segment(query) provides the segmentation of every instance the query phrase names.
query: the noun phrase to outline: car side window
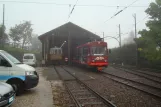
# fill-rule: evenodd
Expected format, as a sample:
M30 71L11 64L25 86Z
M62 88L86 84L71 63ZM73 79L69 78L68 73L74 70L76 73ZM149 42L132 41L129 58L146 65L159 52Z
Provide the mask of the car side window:
M3 66L2 61L3 60L5 59L0 55L0 66Z
M7 67L11 67L11 66L7 60L2 56L0 54L0 67L3 66Z

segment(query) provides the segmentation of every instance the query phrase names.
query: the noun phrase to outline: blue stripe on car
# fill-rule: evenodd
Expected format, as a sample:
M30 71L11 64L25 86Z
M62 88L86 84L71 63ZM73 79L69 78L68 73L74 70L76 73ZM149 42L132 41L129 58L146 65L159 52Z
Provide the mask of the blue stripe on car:
M10 76L0 75L0 80L7 80L13 78L18 78L24 81L25 80L25 76Z

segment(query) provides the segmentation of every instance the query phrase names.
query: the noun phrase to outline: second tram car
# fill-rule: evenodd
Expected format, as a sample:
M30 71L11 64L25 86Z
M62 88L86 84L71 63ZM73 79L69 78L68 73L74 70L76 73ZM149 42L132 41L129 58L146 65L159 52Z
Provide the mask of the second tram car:
M94 68L99 71L100 71L104 70L102 69L108 66L108 52L107 43L102 41L92 41L94 42L90 42L79 46L76 48L77 53L76 51L76 56L73 60L73 62L78 64L85 65L85 66Z
M64 59L63 54L62 48L66 42L65 40L62 45L60 47L56 47L56 45L54 48L50 48L50 56L49 57L51 65L52 64L62 64L63 62L63 57Z
M63 59L62 48L56 47L52 48L50 48L50 60L53 64L57 63L61 63L59 62Z

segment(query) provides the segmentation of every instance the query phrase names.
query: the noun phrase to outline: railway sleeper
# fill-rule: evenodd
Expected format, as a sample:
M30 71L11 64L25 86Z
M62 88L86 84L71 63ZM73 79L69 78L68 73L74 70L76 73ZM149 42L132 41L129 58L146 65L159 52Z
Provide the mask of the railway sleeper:
M83 102L82 107L86 107L88 105L104 105L104 103L100 102L91 102L89 103L84 103Z
M94 97L92 96L90 97L78 98L76 99L81 100L93 99L97 99L97 97Z
M76 91L72 91L72 93L84 92L89 92L86 90L74 90Z
M73 93L73 95L80 96L78 95L83 96L87 96L85 95L90 96L94 95L91 93L90 93L85 92L81 93Z

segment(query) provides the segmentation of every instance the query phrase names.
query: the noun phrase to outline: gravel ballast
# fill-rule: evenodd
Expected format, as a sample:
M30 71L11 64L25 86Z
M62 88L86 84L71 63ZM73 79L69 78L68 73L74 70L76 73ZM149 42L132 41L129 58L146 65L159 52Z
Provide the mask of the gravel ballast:
M89 76L94 78L93 80L83 81L85 82L93 89L98 92L109 100L111 101L119 107L160 107L161 105L161 99L156 98L147 94L130 87L124 85L113 81L109 79L102 76L102 73L91 72L87 70L85 72L84 68L83 70L80 68L68 67L68 70L71 70L71 72L75 72L76 75L78 71L80 73L81 73L85 75L89 75ZM112 72L112 70L107 68L108 72ZM79 76L76 77L80 78Z

